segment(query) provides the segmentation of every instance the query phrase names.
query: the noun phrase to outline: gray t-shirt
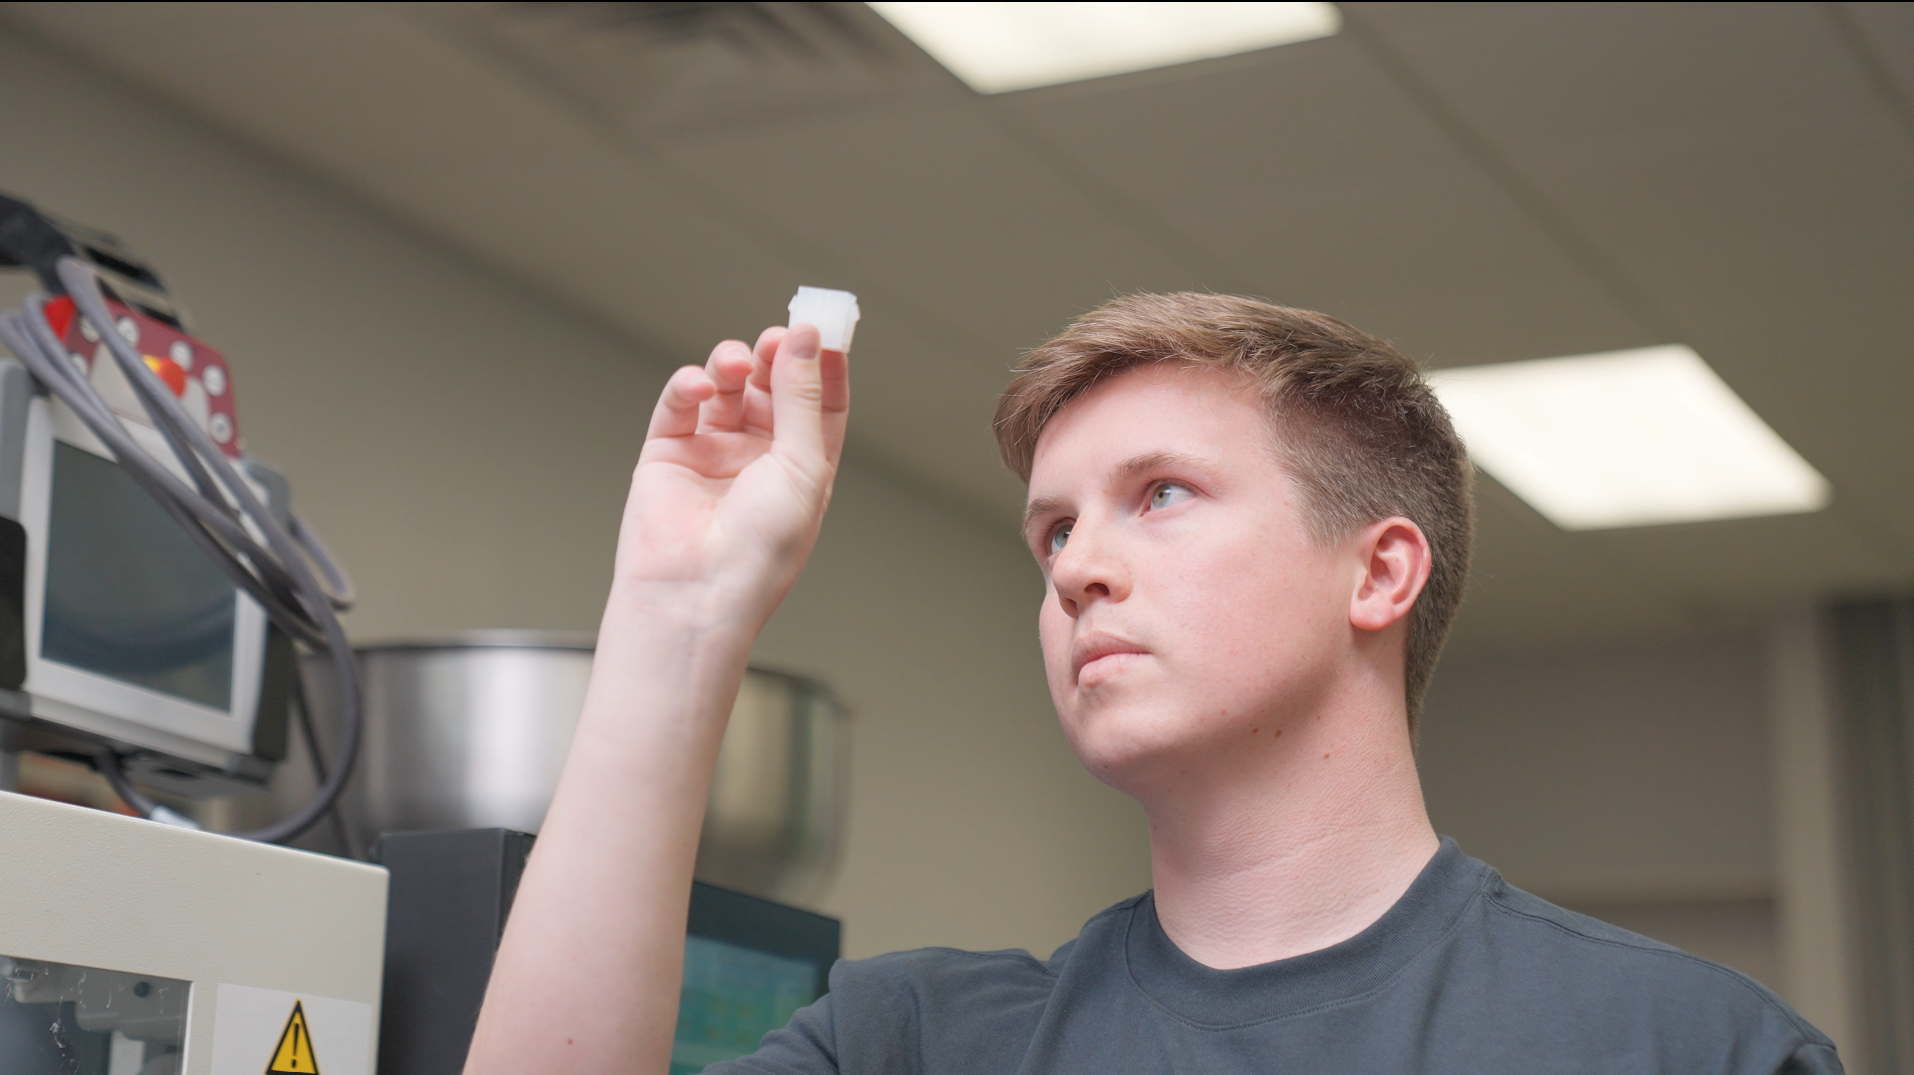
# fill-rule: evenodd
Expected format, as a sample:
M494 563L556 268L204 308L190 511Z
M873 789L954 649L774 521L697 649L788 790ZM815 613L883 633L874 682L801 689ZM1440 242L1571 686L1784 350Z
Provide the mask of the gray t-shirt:
M1506 884L1498 873L1447 840L1397 905L1361 934L1325 950L1243 970L1212 970L1186 957L1163 932L1148 893L1091 918L1077 938L1043 962L1022 951L976 953L932 948L837 964L828 994L763 1039L758 1053L706 1069L710 1074L851 1075L1119 1075L1123 1073L1452 1073L1466 1075L1602 1072L1758 1075L1841 1072L1832 1043L1769 991L1739 973L1541 900Z

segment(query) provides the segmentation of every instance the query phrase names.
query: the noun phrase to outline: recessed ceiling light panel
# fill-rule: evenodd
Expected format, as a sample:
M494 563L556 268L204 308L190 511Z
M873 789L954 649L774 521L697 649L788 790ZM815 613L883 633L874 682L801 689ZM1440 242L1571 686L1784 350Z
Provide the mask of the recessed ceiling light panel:
M1429 377L1477 464L1558 526L1572 531L1815 511L1827 504L1830 484L1761 419L1688 346L1670 345L1617 352L1435 371Z
M1340 13L1331 3L1002 3L874 2L869 5L970 86L983 93L998 93L1099 77L1229 55L1332 35L1340 28Z

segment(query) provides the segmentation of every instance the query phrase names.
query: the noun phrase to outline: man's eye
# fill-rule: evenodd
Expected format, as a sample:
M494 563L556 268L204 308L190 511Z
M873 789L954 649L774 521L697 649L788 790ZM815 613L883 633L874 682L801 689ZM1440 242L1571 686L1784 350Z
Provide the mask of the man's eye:
M1161 509L1182 501L1193 495L1190 489L1177 483L1165 482L1155 487L1151 494L1149 504L1152 509Z
M1059 525L1051 530L1049 540L1049 552L1053 556L1062 550L1068 540L1072 527L1071 523L1065 523Z

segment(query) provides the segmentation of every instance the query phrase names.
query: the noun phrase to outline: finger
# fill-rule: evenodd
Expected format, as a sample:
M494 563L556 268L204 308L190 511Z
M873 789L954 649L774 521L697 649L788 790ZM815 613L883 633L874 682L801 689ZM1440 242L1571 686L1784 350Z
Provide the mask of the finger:
M704 369L692 365L678 369L667 382L656 404L646 439L686 436L696 432L701 404L715 393L715 386Z
M774 357L779 345L789 332L785 326L771 326L762 331L753 350L754 364L752 378L752 384L768 393L771 388L771 373Z
M848 355L843 351L825 350L820 353L819 361L821 389L820 400L823 441L826 457L834 466L841 456L847 423L850 395L848 367Z
M770 436L773 428L772 396L770 374L776 349L790 330L782 326L771 326L761 333L753 352L754 365L751 378L744 395L744 411L741 424L745 430Z
M708 359L705 369L715 388L713 396L704 402L700 410L700 430L736 431L740 428L744 409L743 398L754 360L752 353L741 341L730 340L719 344Z
M822 417L822 380L818 331L810 325L799 325L783 336L775 353L771 371L771 395L774 427L773 440L776 448L807 464L827 464Z

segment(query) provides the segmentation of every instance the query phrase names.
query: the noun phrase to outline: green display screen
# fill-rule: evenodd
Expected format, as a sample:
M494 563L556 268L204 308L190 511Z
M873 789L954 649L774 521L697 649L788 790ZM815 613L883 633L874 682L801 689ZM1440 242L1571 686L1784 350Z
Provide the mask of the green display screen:
M671 1075L685 1075L703 1070L707 1065L753 1052L764 1034L785 1024L794 1012L817 999L818 966L808 961L778 956L694 935L687 938L682 993L670 1069Z

